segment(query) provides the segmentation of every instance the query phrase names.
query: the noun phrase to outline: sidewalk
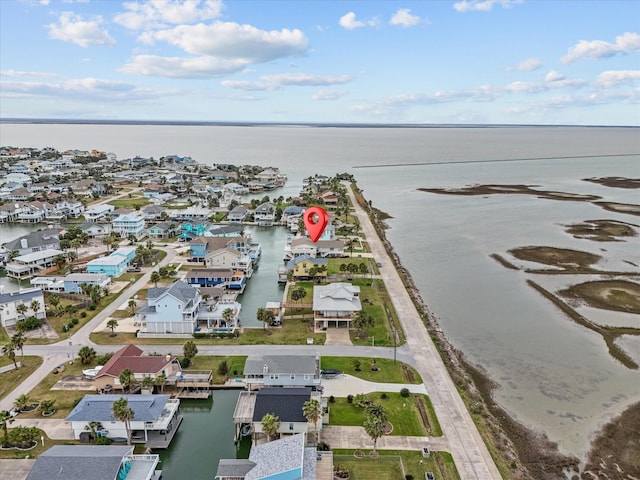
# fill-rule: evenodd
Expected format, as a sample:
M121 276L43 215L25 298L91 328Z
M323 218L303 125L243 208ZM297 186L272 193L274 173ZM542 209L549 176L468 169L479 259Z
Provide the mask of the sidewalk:
M322 428L320 435L321 440L326 443L333 449L356 449L369 450L373 448L373 442L363 427L353 426L335 426L327 425ZM431 451L451 451L447 440L443 437L394 436L392 435L385 435L378 439L376 446L376 450L405 450L420 451L424 446L428 446Z

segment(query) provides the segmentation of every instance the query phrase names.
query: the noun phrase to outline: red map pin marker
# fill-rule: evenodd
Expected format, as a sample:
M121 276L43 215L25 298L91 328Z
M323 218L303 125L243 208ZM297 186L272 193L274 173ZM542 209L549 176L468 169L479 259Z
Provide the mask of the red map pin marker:
M328 223L328 214L323 208L315 206L306 209L303 218L306 229L311 239L315 243L320 238Z

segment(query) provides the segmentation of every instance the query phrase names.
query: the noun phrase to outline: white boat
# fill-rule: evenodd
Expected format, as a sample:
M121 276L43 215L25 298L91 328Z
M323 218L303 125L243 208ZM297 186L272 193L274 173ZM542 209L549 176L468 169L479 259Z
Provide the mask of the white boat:
M83 370L82 371L83 376L94 379L95 377L103 367L104 366L96 366L95 368Z

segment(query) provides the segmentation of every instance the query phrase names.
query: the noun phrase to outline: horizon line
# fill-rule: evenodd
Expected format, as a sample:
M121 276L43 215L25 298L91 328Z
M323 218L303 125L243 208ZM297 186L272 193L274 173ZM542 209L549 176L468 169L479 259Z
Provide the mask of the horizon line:
M253 121L225 121L187 120L133 120L101 119L37 118L18 118L14 117L4 118L0 117L0 124L18 123L23 124L76 124L115 125L164 125L187 126L295 126L318 127L365 128L506 128L529 127L569 127L592 128L640 128L640 125L613 125L591 124L561 124L487 123L383 123L337 122L311 122L295 121L285 122Z

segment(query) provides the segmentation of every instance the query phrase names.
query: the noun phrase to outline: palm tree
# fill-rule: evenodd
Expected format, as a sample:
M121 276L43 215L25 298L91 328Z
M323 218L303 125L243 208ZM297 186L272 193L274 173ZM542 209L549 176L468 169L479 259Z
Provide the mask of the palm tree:
M131 315L134 315L135 311L135 306L136 308L137 304L136 300L132 298L128 302L128 306L131 312Z
M111 333L110 336L114 336L116 335L114 331L115 329L118 325L118 323L116 319L111 319L107 322L106 326L111 329Z
M15 349L19 349L22 357L24 356L23 351L23 347L26 341L25 337L24 336L21 332L18 332L13 335L11 339L11 343L14 345Z
M277 432L280 427L281 423L278 416L271 413L266 413L262 418L261 422L263 431L267 436L270 441L276 438Z
M232 308L226 308L222 313L222 317L228 327L229 323L230 324L234 317L234 312Z
M154 381L153 377L147 375L147 376L144 377L142 383L142 387L147 390L152 389L153 385L154 385Z
M131 445L131 441L130 422L134 419L134 414L133 410L129 407L127 399L124 396L119 399L114 401L112 405L112 413L115 418L120 421L124 423L126 431L128 445Z
M8 444L8 425L14 421L14 419L8 411L4 410L0 412L0 427L3 432L3 438L2 445Z
M123 369L118 377L121 384L123 388L123 392L126 390L130 390L130 388L134 380L134 373L129 369Z
M78 354L82 364L86 364L87 365L91 363L92 363L96 356L96 351L91 347L87 346L83 346L78 352Z
M15 345L11 342L9 342L2 347L2 354L10 359L13 363L15 367L15 370L19 368L16 362L15 357L16 359L15 352Z
M365 407L365 411L366 415L374 417L380 420L384 424L386 424L388 420L388 416L386 411L382 405L377 403L372 402Z
M167 375L163 372L156 376L155 383L156 385L160 387L161 391L161 393L163 393L164 387L168 382Z
M60 297L57 295L51 295L49 298L49 302L52 307L55 308L60 304Z
M56 255L53 260L55 264L58 268L62 268L66 263L66 257L62 254L58 254L60 255Z
M385 422L383 422L378 418L368 414L365 418L364 425L363 425L366 432L371 438L373 441L373 452L376 448L377 440L384 435L385 426Z
M321 417L321 406L319 402L315 399L310 399L303 404L303 414L309 423L313 423L314 425L316 443L318 438L318 433L317 429L318 427L318 423Z
M150 279L153 283L154 282L156 289L157 287L157 282L161 280L161 276L159 272L157 271L155 271L151 273Z
M23 303L19 303L21 304L16 305L16 312L21 315L23 316L23 320L26 319L26 313L28 309L28 307Z
M26 394L22 394L16 398L13 404L15 408L21 411L25 409L31 405L33 403L30 397Z
M41 306L40 302L37 300L33 300L30 304L30 309L33 311L36 316L39 310L40 310Z

